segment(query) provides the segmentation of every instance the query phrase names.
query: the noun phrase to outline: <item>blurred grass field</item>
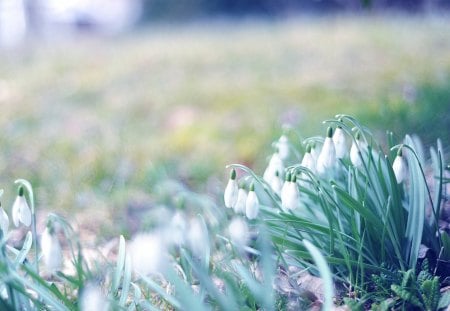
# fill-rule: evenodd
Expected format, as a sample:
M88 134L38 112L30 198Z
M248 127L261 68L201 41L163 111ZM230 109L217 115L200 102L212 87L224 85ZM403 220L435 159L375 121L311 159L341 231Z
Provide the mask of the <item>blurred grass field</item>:
M36 42L18 52L2 52L0 66L0 172L0 185L5 189L4 206L9 207L13 199L13 179L28 178L36 188L38 207L70 214L85 211L118 217L129 202L148 198L161 175L177 179L194 190L214 194L222 190L226 164L240 162L261 171L271 148L271 141L281 135L283 125L288 124L305 137L322 128L321 121L340 113L353 114L372 129L392 129L400 136L406 133L417 133L429 144L439 136L448 146L450 134L450 21L447 17L387 15L383 17L375 16L296 17L280 21L241 21L201 22L184 25L152 25L132 35L109 39L79 36L60 42Z

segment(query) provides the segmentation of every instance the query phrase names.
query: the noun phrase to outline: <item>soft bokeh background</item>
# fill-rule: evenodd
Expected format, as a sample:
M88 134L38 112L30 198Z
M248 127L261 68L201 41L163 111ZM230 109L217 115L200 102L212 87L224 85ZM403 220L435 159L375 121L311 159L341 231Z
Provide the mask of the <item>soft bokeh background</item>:
M174 179L185 188L207 194L218 200L227 177L226 163L243 163L261 173L272 150L271 144L287 127L296 130L288 133L294 144L300 145L300 139L326 131L321 121L340 113L352 114L383 136L385 130L393 130L399 139L406 133L418 133L426 144L433 144L438 136L448 146L450 131L450 20L444 1L371 1L283 1L276 5L269 1L213 1L208 5L201 1L86 1L41 1L41 6L33 7L26 1L15 7L11 1L0 0L1 49L0 76L0 186L6 190L2 201L8 210L14 198L13 180L26 177L35 186L38 209L58 211L67 216L87 214L84 220L111 220L94 226L106 235L128 230L122 223L134 206L153 207L156 195L169 186L160 180Z

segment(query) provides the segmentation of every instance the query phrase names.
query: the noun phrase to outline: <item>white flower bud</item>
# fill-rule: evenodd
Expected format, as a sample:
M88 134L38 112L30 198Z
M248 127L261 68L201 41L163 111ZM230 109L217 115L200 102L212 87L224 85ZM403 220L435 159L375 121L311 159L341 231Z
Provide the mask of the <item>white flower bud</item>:
M109 309L109 305L100 288L96 285L89 283L84 287L79 300L80 302L80 311L93 311L91 310L105 311Z
M364 141L360 139L360 135L361 134L357 133L355 142L353 141L350 152L350 159L354 167L358 168L362 166L363 164L361 156L366 152L367 148L367 143Z
M303 167L307 168L313 172L317 171L316 170L316 163L311 151L312 150L310 145L308 145L307 148L305 155L303 157L301 164Z
M317 160L317 166L316 166L318 174L323 174L329 169L333 168L335 164L336 160L336 153L334 144L332 138L332 130L330 126L328 129L327 136L325 139L321 152Z
M207 253L208 247L210 244L208 233L207 229L203 221L201 221L197 218L193 218L190 222L188 234L188 244L192 252L196 257L200 258L204 258Z
M272 180L276 175L276 171L277 172L281 175L283 171L284 173L284 165L282 160L278 152L275 152L272 156L266 169L263 175L263 179L270 185Z
M393 169L396 179L397 183L399 184L405 180L407 176L408 172L406 163L404 157L403 157L401 148L400 148L396 157L394 160L393 165Z
M238 195L238 190L239 190L237 181L236 180L236 171L233 169L231 172L230 178L225 189L224 194L224 202L226 207L229 208L233 208L237 201Z
M341 127L337 127L334 134L333 135L333 141L335 146L336 154L336 158L340 159L344 158L347 153L347 149L346 138L344 131Z
M12 211L12 216L14 224L17 228L21 223L26 226L30 226L31 224L31 212L27 202L23 194L23 188L19 186L19 193L15 200L13 204Z
M249 240L249 229L247 224L243 219L239 218L234 218L230 223L228 229L229 235L231 240L236 246L241 247L245 247L247 244Z
M143 276L158 274L163 272L166 266L168 260L166 244L165 241L160 233L156 232L157 233L141 233L135 236L129 245L129 251L132 267L135 273L139 275L145 275Z
M254 219L257 217L259 210L259 201L254 190L254 185L252 184L249 191L246 202L246 215L248 219Z
M238 196L237 201L234 207L235 214L236 213L246 214L245 213L246 207L247 193L245 189L241 188L240 188L238 192Z
M299 203L299 192L295 176L293 176L290 180L285 182L285 190L281 198L282 204L282 208L284 211L296 209Z
M280 196L281 194L282 182L279 176L279 174L277 171L276 174L272 179L270 185L272 189L276 194Z
M279 157L283 160L287 159L289 155L289 145L288 138L284 135L282 135L279 139L277 143L278 153L279 153Z
M63 257L61 248L60 243L55 233L53 228L46 227L41 237L41 248L45 267L48 272L53 274L58 271L62 268L62 257Z

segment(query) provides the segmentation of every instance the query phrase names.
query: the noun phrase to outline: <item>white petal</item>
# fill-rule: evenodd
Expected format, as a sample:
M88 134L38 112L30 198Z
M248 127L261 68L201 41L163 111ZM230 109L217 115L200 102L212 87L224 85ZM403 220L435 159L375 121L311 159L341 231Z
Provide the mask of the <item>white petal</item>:
M188 243L191 250L193 254L199 258L205 258L206 255L209 248L210 241L209 240L208 231L203 222L198 219L199 218L195 218L190 221L188 236Z
M284 135L282 135L279 139L277 143L279 157L283 160L287 159L289 155L289 143L287 137Z
M336 153L333 141L330 137L326 137L321 152L317 161L317 171L320 175L326 172L326 170L331 168L334 166L336 159Z
M396 156L396 157L393 163L393 169L396 179L397 183L399 184L406 179L408 173L406 163L403 156Z
M3 236L5 236L7 234L9 227L9 218L7 214L1 206L0 208L0 228L3 232Z
M254 191L250 191L247 197L246 204L246 215L248 219L254 219L257 217L259 210L259 202L255 192Z
M249 230L247 224L243 219L239 218L234 218L230 223L228 229L231 241L239 247L247 246L246 245L249 239Z
M271 181L270 185L272 189L276 194L280 196L282 187L282 183L281 179L277 176L274 176Z
M238 195L238 190L239 190L237 182L235 179L229 179L229 180L225 189L224 194L224 202L226 207L228 208L232 208L236 204Z
M245 214L246 204L247 197L247 193L245 189L240 188L238 192L238 198L234 208L235 213L240 213Z
M313 154L306 152L302 160L301 165L302 166L309 169L313 172L315 172L316 168L316 164L314 159L312 155Z
M98 286L92 284L88 284L83 290L80 299L80 311L89 311L94 310L105 311L109 309L108 303L101 290Z
M49 230L46 228L43 233L41 239L41 246L44 263L46 268L48 272L54 273L56 271L60 270L62 266L62 252L60 244L57 238L54 234L50 234Z
M274 153L271 158L267 167L263 175L263 179L268 183L270 184L272 180L273 177L276 176L276 171L280 174L285 170L283 162L278 153ZM279 176L282 177L281 175Z
M282 209L286 211L288 210L292 210L296 208L297 208L299 201L299 192L297 184L293 182L288 182L286 186L286 189L282 198Z
M31 225L31 211L25 198L26 197L20 196L21 200L20 208L19 213L19 220L27 227Z
M337 127L335 131L333 136L333 140L335 147L336 153L336 157L339 159L344 158L347 152L347 150L346 137L343 129L339 127Z
M146 276L146 275L155 274L163 272L167 262L167 253L166 246L161 234L157 233L142 233L137 235L136 235L129 245L129 250L132 266L135 273Z
M21 196L17 196L13 204L12 211L12 216L13 222L16 227L18 227L20 223L20 218L21 200Z
M354 141L351 147L350 154L350 159L353 165L358 168L362 166L363 164L361 157L367 150L367 146L366 142L360 140L356 142Z

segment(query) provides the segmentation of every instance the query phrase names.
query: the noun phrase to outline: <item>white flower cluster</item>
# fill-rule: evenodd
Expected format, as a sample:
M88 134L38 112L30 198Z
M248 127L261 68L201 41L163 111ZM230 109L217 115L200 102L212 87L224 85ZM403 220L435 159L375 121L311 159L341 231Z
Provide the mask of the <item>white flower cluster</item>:
M355 169L363 169L371 151L371 156L378 157L377 153L369 148L366 140L362 137L361 132L357 131L349 149L348 135L342 126L337 126L334 132L332 127L328 127L326 136L319 152L316 150L315 143L307 143L306 151L301 161L300 166L307 169L312 173L324 177L333 174L341 161L348 161ZM298 174L296 170L287 169L285 161L289 158L290 146L287 136L283 135L275 144L276 150L270 158L268 165L263 174L263 179L272 190L281 200L281 209L286 212L298 208L301 202L299 186L304 185L304 181L307 177L305 172ZM236 213L244 214L249 219L257 218L259 207L259 202L252 183L248 194L244 188L239 186L235 169L232 169L229 180L224 192L224 203L227 208L233 208ZM403 182L407 174L407 168L401 147L393 164L393 170L398 184Z
M248 194L244 188L239 188L236 178L236 169L231 170L230 178L225 189L224 194L224 200L226 208L233 208L236 213L240 213L245 214L248 219L256 219L259 211L259 201L255 191L253 182L250 186Z

